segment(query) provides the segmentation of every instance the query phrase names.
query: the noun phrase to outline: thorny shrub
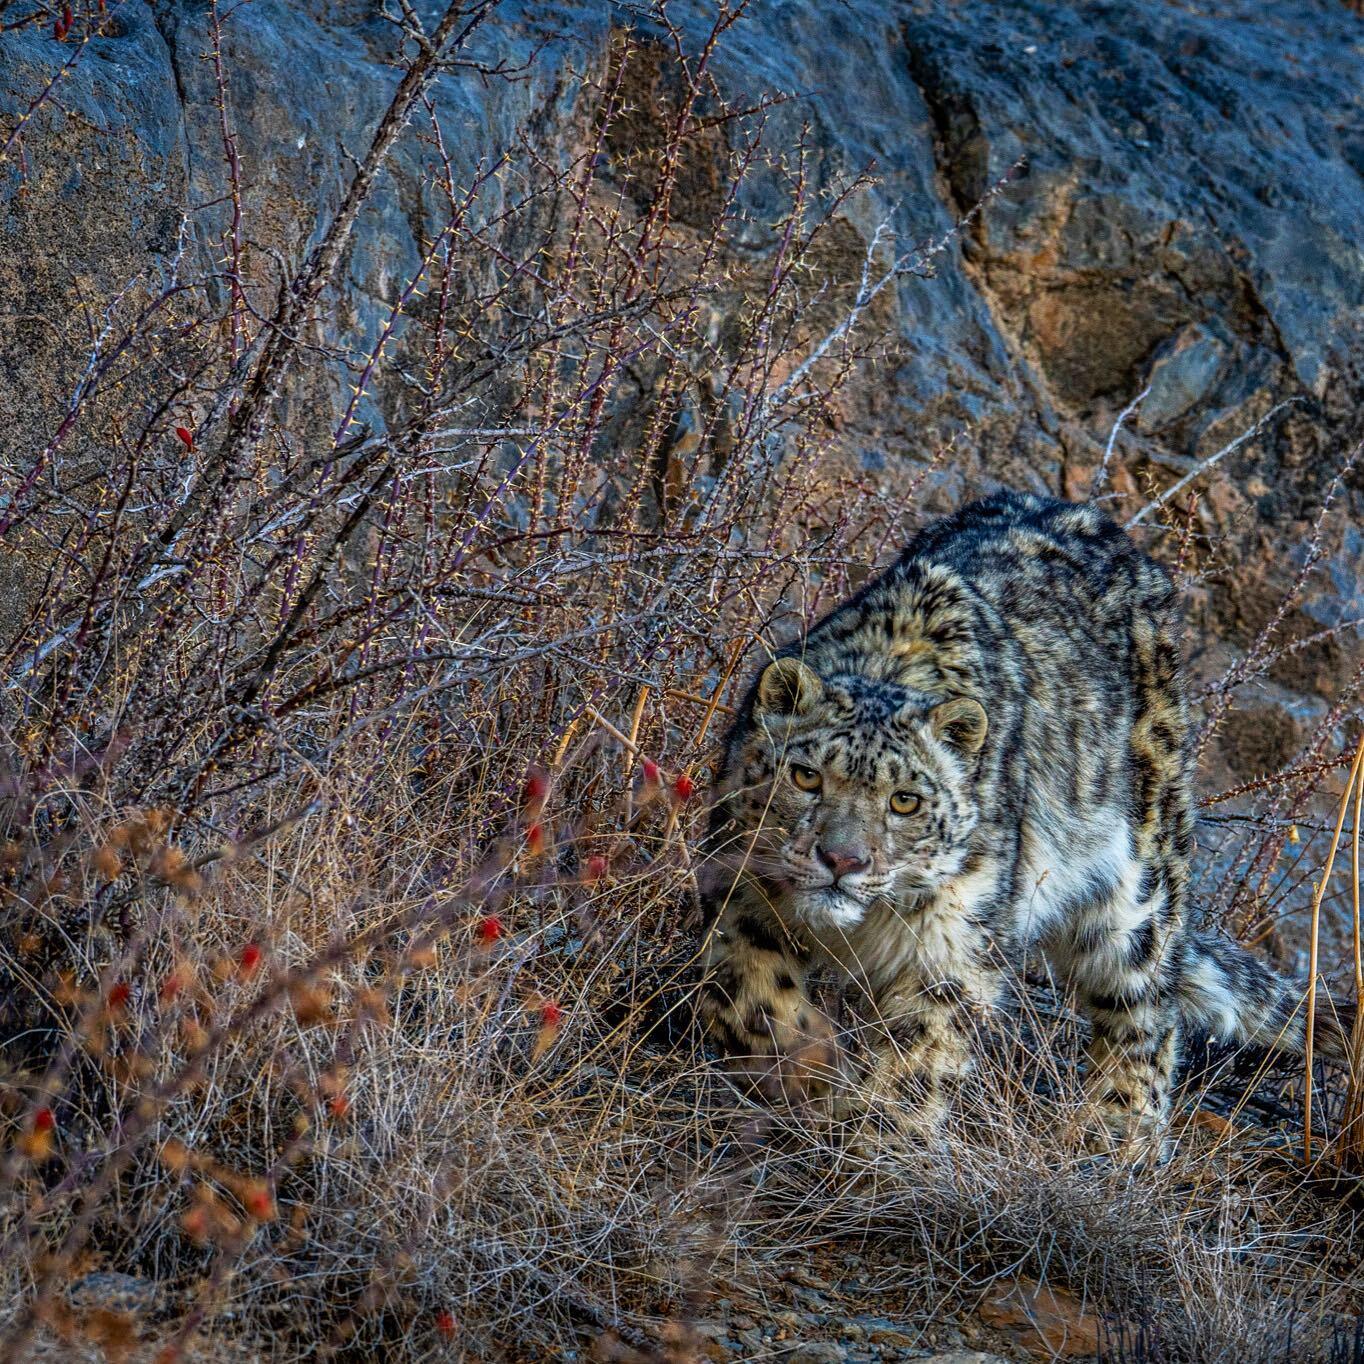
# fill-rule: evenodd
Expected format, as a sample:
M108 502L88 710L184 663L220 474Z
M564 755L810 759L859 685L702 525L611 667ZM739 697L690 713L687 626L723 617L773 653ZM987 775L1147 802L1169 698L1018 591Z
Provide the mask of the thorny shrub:
M1184 1185L1136 1173L1115 1185L1049 1137L1070 1071L1041 1087L1000 1066L1017 1120L963 1129L953 1170L892 1160L859 1170L806 1130L740 1107L687 1030L697 944L693 846L719 736L750 664L844 594L905 538L928 462L870 475L839 449L840 405L883 350L895 286L931 267L945 240L899 252L887 227L850 258L846 214L870 180L821 181L805 138L772 146L772 100L737 106L711 81L710 63L744 6L722 6L709 31L682 30L663 5L616 35L606 62L582 72L578 144L545 148L529 134L468 173L457 170L439 118L443 81L518 79L472 55L493 6L454 4L421 35L404 9L407 57L391 105L310 256L285 279L250 242L219 5L202 17L221 99L224 185L217 228L187 220L169 270L132 281L91 321L95 344L63 416L35 460L4 469L0 533L43 577L0 656L4 698L0 1260L19 1298L5 1347L19 1358L36 1331L85 1329L63 1296L72 1279L101 1266L154 1278L171 1296L161 1358L178 1358L222 1321L277 1338L279 1352L535 1353L588 1328L685 1358L717 1264L764 1263L772 1248L869 1234L893 1246L924 1311L1006 1272L1057 1273L1127 1324L1160 1313L1146 1358L1248 1358L1244 1313L1284 1295L1312 1303L1318 1333L1355 1311L1353 1271L1307 1252L1354 1214L1301 1192L1257 1234L1279 1259L1227 1248L1273 1178L1229 1135L1185 1158ZM352 232L400 135L420 143L439 225L368 338L318 331ZM1330 773L1358 691L1342 698L1298 764L1228 798L1251 810L1228 909L1248 885L1263 906L1285 841ZM110 19L103 5L19 7L79 54ZM761 252L745 246L747 186L756 172L784 186L786 206ZM1235 675L1209 691L1208 725L1279 648L1272 623ZM40 156L45 94L40 91L3 150ZM1189 573L1197 537L1192 506L1163 532Z

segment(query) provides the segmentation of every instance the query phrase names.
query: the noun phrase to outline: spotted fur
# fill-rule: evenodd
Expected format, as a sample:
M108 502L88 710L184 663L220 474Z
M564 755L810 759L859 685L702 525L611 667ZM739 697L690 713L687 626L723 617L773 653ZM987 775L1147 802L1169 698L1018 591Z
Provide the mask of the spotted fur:
M974 1020L998 1004L1006 974L1029 946L1042 950L1092 1022L1087 1084L1106 1130L1125 1140L1156 1136L1166 1115L1182 1030L1194 1026L1227 1041L1302 1049L1302 994L1228 939L1191 931L1187 919L1192 820L1188 724L1175 593L1169 575L1094 507L1002 492L925 528L889 570L823 619L759 673L728 739L703 880L709 912L704 1012L720 1043L789 1092L796 1074L811 1088L836 1076L837 1059L804 982L817 963L839 966L870 1003L877 1043L869 1084L915 1132L932 1127L970 1058ZM1339 1032L1322 1029L1324 1049L1340 1051Z

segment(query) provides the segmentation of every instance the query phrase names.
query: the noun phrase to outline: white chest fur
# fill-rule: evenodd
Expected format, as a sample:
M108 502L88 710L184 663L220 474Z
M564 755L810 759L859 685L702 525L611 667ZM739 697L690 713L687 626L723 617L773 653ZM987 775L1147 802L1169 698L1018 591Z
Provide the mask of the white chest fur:
M819 944L827 956L875 993L897 982L912 981L929 986L951 981L964 982L976 973L986 934L965 911L965 900L955 885L909 907L880 904L854 929L822 935Z
M1011 929L1021 944L1068 936L1085 917L1101 912L1113 933L1123 935L1135 928L1147 911L1138 905L1142 868L1135 855L1130 826L1125 816L1113 810L1101 810L1085 826L1060 820L1043 825L1030 821L1024 832L1018 894L1013 909Z

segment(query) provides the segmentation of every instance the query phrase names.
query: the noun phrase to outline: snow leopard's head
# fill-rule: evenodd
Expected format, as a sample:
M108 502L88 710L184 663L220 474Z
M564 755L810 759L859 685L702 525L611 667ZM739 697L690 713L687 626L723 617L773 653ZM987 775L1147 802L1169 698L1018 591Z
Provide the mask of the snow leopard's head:
M853 929L878 899L905 901L939 886L961 869L979 814L972 788L973 762L987 735L987 716L978 701L960 696L945 698L858 676L822 676L796 657L783 657L768 665L757 680L731 742L721 787L722 805L711 839L710 885L741 874L758 880L779 915L819 931Z

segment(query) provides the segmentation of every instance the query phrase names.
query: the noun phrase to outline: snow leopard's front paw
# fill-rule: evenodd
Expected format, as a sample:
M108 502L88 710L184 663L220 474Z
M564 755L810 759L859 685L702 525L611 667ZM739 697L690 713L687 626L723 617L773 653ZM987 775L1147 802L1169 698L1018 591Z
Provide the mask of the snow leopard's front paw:
M866 1158L893 1151L921 1152L940 1145L948 1109L947 1087L943 1076L894 1054L880 1056L864 1073L834 1092L832 1106L837 1132L845 1148Z
M846 1080L845 1058L831 1021L819 1010L808 1004L786 1026L770 1026L765 1034L750 1029L739 1046L732 1041L727 1048L726 1067L733 1082L772 1106L796 1109L825 1104Z
M793 1037L788 1046L758 1061L752 1072L758 1089L769 1102L792 1107L800 1107L825 1101L840 1088L845 1077L842 1050L827 1019L818 1014L818 1023L812 1017L806 1031Z

